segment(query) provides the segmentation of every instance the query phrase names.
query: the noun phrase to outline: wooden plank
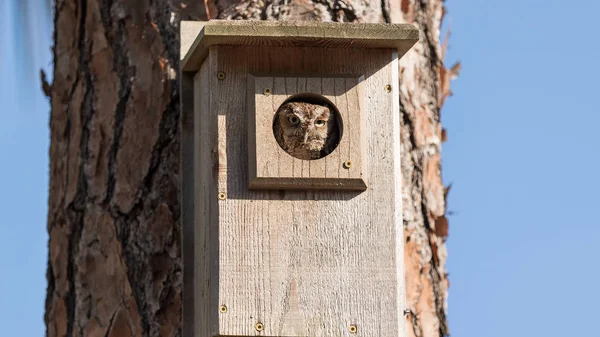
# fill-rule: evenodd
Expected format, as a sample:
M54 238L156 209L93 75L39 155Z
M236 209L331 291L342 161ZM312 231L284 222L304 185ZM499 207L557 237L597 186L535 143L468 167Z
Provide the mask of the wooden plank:
M255 82L256 92L254 93L256 110L254 128L256 133L255 137L250 136L254 139L253 144L256 144L256 149L250 150L256 158L258 175L269 177L277 177L279 173L278 164L277 148L279 146L274 139L272 129L264 126L272 124L273 112L273 95L263 95L264 89L269 88L272 90L274 82L273 77L258 77ZM275 152L275 155L265 156L256 154L259 152L264 153L265 146Z
M195 180L194 169L196 158L194 121L195 107L194 103L196 96L194 93L194 73L183 72L181 82L181 146L182 150L181 161L181 180L187 183L181 184L181 195L182 246L183 271L182 314L182 335L185 337L190 337L194 336L196 317L195 318L194 289L196 281L194 276L196 267L195 258L195 246L194 242L195 232Z
M364 141L360 136L360 130L364 121L364 107L359 106L360 94L358 87L361 81L357 78L336 78L343 80L340 84L339 92L335 92L334 84L336 77L257 77L249 75L253 83L248 84L249 128L249 182L249 187L253 189L313 189L366 190L366 185L362 175L362 160L360 156L364 155ZM326 94L330 102L339 101L345 114L342 118L349 135L342 139L339 147L326 157L315 160L300 160L284 152L274 139L272 128L272 116L290 95L306 93ZM344 160L353 160L352 168L341 169ZM268 96L264 94L265 87L272 92ZM324 92L323 82L329 87ZM348 102L351 102L351 110L348 109Z
M300 169L299 175L296 177L303 178L310 178L310 164L308 161L302 160L295 158L294 161ZM311 91L308 78L304 77L300 77L298 80L300 84L299 87L303 90L298 93L305 93ZM299 186L295 182L295 180L286 182L287 181L280 180L278 181L279 185L275 182L277 188L285 188L285 185L292 185ZM262 184L265 188L268 184L267 180ZM305 63L305 67L302 69L307 69ZM279 177L280 179L283 177Z
M197 38L206 23L205 21L184 21L186 20L180 22L180 59L183 60L186 55L189 51L197 46Z
M216 93L211 90L216 84L214 73L214 57L209 57L196 74L194 80L194 166L195 176L193 181L195 193L194 222L194 243L195 257L194 264L195 268L194 277L194 336L214 336L217 331L218 317L217 305L215 302L218 289L216 285L218 272L218 266L212 263L213 259L217 257L217 247L214 243L218 237L218 232L213 225L218 221L218 206L216 202L218 193L217 185L213 174L214 168L218 161L218 157L216 153L217 145L217 116L214 109L214 102L211 102L211 95Z
M181 27L182 42L181 57L181 67L183 71L197 71L208 53L209 47L217 45L276 46L317 47L338 48L373 48L396 49L401 56L413 46L419 39L419 32L417 28L409 24L362 23L286 21L212 20L201 24L187 24L183 20ZM196 31L197 32L193 42L189 42Z
M337 107L343 121L350 120L350 115L348 109L348 104L346 94L346 84L347 78L341 77L334 80L334 103ZM346 138L351 136L349 132L348 133L349 126L342 122L342 136L338 147L333 155L336 155L338 163L343 163L345 159L349 156L350 150L350 142L346 141ZM349 177L348 172L340 165L338 165L338 177Z
M341 166L340 155L337 150L324 158L324 164L325 168L324 177L327 178L340 178L339 169ZM334 86L335 78L326 77L321 79L321 94L328 100L335 105L335 99L336 101ZM342 123L341 118L338 123ZM336 116L337 119L340 116Z
M325 190L311 192L290 190L280 191L248 190L248 133L247 92L248 74L283 73L290 70L290 60L279 59L278 48L266 49L258 47L220 47L215 47L216 68L232 76L225 87L211 81L212 102L226 103L225 134L216 135L219 143L226 140L227 177L226 181L227 199L216 204L215 190L208 187L216 185L216 177L208 172L210 168L198 169L201 208L209 209L207 217L196 216L196 220L208 228L208 235L219 240L207 241L196 238L196 253L202 255L201 241L217 250L208 260L197 259L197 263L214 265L219 269L209 271L216 279L211 282L218 290L197 286L197 291L213 291L217 299L209 302L227 305L227 313L218 314L218 328L210 331L216 336L399 336L403 310L401 260L402 226L400 196L399 143L399 117L393 94L385 92L385 83L397 83L397 64L391 61L393 50L366 50L328 49L332 62L317 62L320 57L313 48L291 48L308 62L321 64L304 72L306 77L333 77L351 73L362 73L363 105L369 109L359 136L365 141L364 174L370 183L368 189L362 193ZM215 145L209 129L217 132L216 119L221 107L211 103L209 112L213 117L206 119L201 140ZM356 335L347 330L352 323L359 327ZM264 330L259 333L254 329L257 322L264 324ZM197 273L207 271L207 267L197 266ZM204 142L198 141L195 146L205 148ZM202 307L199 301L196 308Z
M249 181L255 180L258 173L258 166L256 150L257 150L256 137L250 135L256 135L256 125L257 123L256 118L257 114L248 114L248 152L248 169ZM260 89L256 87L256 78L251 74L247 74L246 93L246 109L249 111L256 111L256 105L257 101L255 98L256 92Z
M365 124L365 118L370 114L364 113L359 116L357 121L349 124L347 128L348 136L348 153L347 157L342 159L344 162L349 160L352 163L350 167L343 170L347 172L349 178L362 179L362 172L366 169L363 165L363 156L365 156L364 147L357 143L357 139L364 137L365 134L363 129ZM362 81L362 77L356 80L352 79L346 79L345 83L346 87L345 96L348 111L356 111L354 110L365 111L369 105L362 104L362 100L365 96L361 92L362 88L360 84ZM382 86L379 90L381 95L384 91L385 86Z
M281 175L287 176L293 178L301 176L301 171L300 174L296 174L296 170L300 168L302 161L296 158L287 158L287 160L282 160L286 154L279 150L278 154L279 158L279 164L281 168ZM285 91L286 99L294 95L298 94L297 88L298 82L298 77L285 77Z
M307 161L307 160L302 161L307 164L308 168L307 173L305 177L310 178L315 178L313 177L322 178L326 178L325 172L326 172L325 162L325 158L319 158L321 159ZM321 95L322 91L322 77L311 77L306 80L308 92Z
M286 82L287 82L285 77L275 77L271 88L272 94L270 95L271 101L270 110L267 116L269 117L266 121L266 125L271 126L273 125L274 116L278 109L285 101L288 97ZM267 127L265 137L270 137L271 141L267 143L274 147L276 159L275 157L274 159L276 163L277 171L275 177L283 175L286 176L293 176L292 166L294 161L287 158L288 156L279 147L279 145L272 141L274 138L273 128L271 127ZM261 146L266 143L262 142Z
M401 150L402 146L400 136L400 102L399 81L398 64L399 60L397 52L392 52L391 75L392 90L391 94L392 102L392 111L391 115L394 137L393 142L393 153L394 159L393 163L394 173L394 187L395 191L394 196L396 207L394 210L394 218L396 239L396 249L395 253L397 262L396 267L397 290L396 297L398 308L406 308L406 292L404 264L404 227L402 219L402 189ZM407 336L407 322L403 315L398 315L398 332L403 336Z

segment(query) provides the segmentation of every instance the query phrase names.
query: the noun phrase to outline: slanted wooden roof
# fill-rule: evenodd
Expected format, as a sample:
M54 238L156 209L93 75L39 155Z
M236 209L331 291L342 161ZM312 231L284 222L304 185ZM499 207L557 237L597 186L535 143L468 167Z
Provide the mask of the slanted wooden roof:
M350 23L291 21L258 21L236 20L213 20L205 22L193 21L181 21L181 66L183 71L193 71L198 70L210 47L214 45L253 45L276 46L301 46L351 48L390 48L397 49L399 58L419 40L419 32L417 28L409 24Z

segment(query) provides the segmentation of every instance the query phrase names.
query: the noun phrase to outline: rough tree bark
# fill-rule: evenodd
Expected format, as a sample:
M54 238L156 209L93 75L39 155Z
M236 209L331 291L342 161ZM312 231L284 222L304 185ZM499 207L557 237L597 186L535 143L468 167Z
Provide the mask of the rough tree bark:
M384 0L380 1L344 0L143 0L57 0L54 21L54 81L50 89L51 103L50 188L48 222L49 242L48 283L45 319L48 336L181 336L182 290L179 159L180 140L179 117L179 20L237 19L310 20L372 22L405 22L417 24L421 31L421 40L401 61L401 99L404 189L404 218L406 241L406 266L407 298L411 313L407 315L410 336L443 336L448 334L446 319L447 275L445 271L447 225L440 165L440 153L443 134L440 124L440 109L449 92L449 81L459 67L446 70L442 63L444 48L440 43L440 27L444 12L442 0Z

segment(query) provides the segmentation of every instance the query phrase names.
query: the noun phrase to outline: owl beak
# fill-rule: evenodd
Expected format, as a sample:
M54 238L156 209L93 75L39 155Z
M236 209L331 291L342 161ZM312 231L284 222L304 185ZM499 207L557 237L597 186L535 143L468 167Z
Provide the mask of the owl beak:
M308 130L306 133L305 131L304 139L304 143L306 143L308 139L308 134L309 136Z

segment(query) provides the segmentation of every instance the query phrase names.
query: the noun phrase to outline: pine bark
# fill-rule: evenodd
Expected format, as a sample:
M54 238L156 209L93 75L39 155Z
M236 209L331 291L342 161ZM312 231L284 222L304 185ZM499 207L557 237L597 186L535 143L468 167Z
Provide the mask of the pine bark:
M421 41L400 61L402 130L403 204L406 245L405 254L409 336L443 336L449 334L446 321L447 275L445 271L447 224L445 216L445 192L441 177L441 144L443 139L439 111L449 93L449 80L455 75L457 68L449 70L443 66L444 47L440 44L440 27L444 12L442 0L401 0L373 2L354 0L279 0L249 1L227 0L183 1L177 0L57 0L54 21L54 81L50 87L51 110L50 178L48 222L49 241L48 282L45 319L48 336L182 336L182 279L180 201L179 20L234 19L302 20L413 23L421 29Z

